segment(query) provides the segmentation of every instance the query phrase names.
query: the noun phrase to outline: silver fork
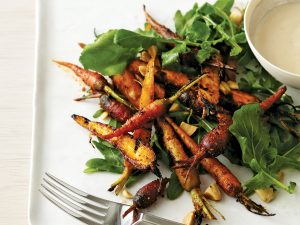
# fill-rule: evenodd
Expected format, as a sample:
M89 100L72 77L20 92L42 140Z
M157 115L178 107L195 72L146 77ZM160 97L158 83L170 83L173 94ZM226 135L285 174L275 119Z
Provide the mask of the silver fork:
M46 173L41 184L40 193L44 196L50 201L68 214L86 224L95 225L121 225L131 224L131 217L130 213L125 221L122 217L122 215L129 207L129 206L114 202L102 199L92 195L86 193L70 185L50 174ZM142 213L138 221L133 224L136 225L179 225L181 224L168 220L146 213Z

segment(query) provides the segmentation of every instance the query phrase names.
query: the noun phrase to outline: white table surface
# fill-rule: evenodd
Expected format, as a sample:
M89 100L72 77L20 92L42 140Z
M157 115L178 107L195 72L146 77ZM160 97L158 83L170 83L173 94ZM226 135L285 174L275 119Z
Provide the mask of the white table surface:
M35 22L35 4L34 0L0 0L0 99L0 225L21 225L28 224L27 216L29 173L31 141L32 105L33 82L34 60Z

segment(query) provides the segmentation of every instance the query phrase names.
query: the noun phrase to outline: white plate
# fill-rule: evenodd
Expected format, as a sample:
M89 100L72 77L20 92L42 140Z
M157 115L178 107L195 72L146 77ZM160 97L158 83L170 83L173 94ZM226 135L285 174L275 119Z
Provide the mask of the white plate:
M90 42L94 40L93 31L94 27L100 33L112 28L120 28L135 29L144 25L142 6L145 3L149 11L158 21L173 28L172 19L177 8L185 11L191 8L196 0L180 0L160 1L140 0L123 1L111 0L107 1L93 0L66 0L62 1L56 0L38 0L38 37L36 66L35 109L32 168L30 196L30 223L34 225L81 224L53 205L39 194L38 189L44 172L49 172L71 184L87 192L110 200L121 201L119 197L107 191L108 187L119 176L109 173L99 173L91 175L84 174L85 163L88 159L99 156L98 152L92 148L88 141L88 132L80 127L69 116L74 113L86 116L90 118L99 106L93 102L78 103L71 100L81 94L79 85L73 81L71 77L51 62L51 59L63 60L77 63L81 50L77 45L78 42ZM226 216L226 221L208 222L212 224L237 225L242 220L244 225L262 224L267 225L294 225L298 224L300 219L299 194L297 189L296 193L292 195L280 190L275 201L267 205L268 210L277 214L273 217L261 217L248 212L242 205L236 203L235 199L225 196L223 200L215 205ZM155 215L176 221L181 222L185 215L193 209L192 203L188 193L184 193L181 197L174 201L160 199L155 206L148 209ZM248 170L233 165L224 160L228 166L243 181L252 174ZM287 171L286 181L290 178L300 184L299 172ZM156 177L150 175L129 190L133 193L146 182ZM201 176L203 187L207 186L212 180L207 176ZM294 97L297 93L299 103L299 91L294 90ZM163 175L168 175L165 169Z

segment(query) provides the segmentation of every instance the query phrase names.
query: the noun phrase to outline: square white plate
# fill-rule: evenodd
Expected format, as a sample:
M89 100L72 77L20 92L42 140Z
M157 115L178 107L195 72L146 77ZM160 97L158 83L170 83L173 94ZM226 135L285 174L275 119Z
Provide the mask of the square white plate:
M49 172L71 184L87 192L110 200L123 201L107 190L110 184L117 179L118 175L104 172L90 175L84 174L85 162L90 158L99 157L99 153L88 143L88 132L80 127L69 117L74 113L91 118L92 114L99 108L96 102L73 102L73 98L82 95L79 85L72 80L70 75L58 68L51 60L56 59L77 63L81 50L76 43L81 42L88 43L94 40L93 29L100 33L112 28L125 28L133 30L144 25L144 19L142 4L146 5L149 12L160 22L174 29L172 19L177 9L185 11L191 8L195 0L172 0L165 1L137 0L125 1L111 0L107 1L101 0L50 0L38 0L38 37L36 67L35 102L35 109L31 183L30 196L30 224L35 225L57 225L82 224L66 214L40 195L38 191L42 176L45 172ZM232 198L224 195L224 199L219 203L213 204L226 216L226 221L208 222L212 225L216 224L233 225L241 224L246 225L260 224L265 225L298 225L300 220L299 193L298 187L296 193L292 195L279 190L276 200L266 206L270 212L278 214L273 217L263 217L255 215L249 212ZM181 222L185 215L193 209L189 194L185 193L175 201L170 201L166 199L160 199L149 211L155 215L176 221ZM249 171L229 163L223 157L222 160L242 181L251 175ZM129 190L133 193L146 182L156 177L150 174ZM286 171L286 182L290 177L300 185L299 175L292 171ZM212 180L207 176L202 176L202 188L207 186ZM298 105L300 100L299 90L288 90L298 97ZM167 170L162 170L165 177L169 174Z

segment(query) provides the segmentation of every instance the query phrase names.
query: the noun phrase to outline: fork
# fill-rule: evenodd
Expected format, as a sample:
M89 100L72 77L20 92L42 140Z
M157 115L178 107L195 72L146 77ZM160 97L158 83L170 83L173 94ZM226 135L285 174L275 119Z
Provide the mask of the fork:
M86 224L95 225L120 225L131 224L130 213L126 218L128 219L124 220L121 216L130 206L102 199L84 192L70 185L63 181L48 173L45 173L39 192L50 201L68 214ZM140 213L140 219L132 225L179 225L181 224L168 220L146 213Z

